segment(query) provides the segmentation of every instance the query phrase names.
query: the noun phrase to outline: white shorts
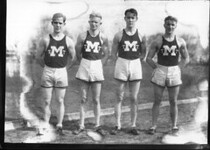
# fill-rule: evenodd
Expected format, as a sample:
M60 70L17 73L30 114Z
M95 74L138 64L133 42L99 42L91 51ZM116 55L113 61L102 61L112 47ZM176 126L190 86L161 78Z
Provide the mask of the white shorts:
M181 72L179 66L173 66L169 67L167 66L163 66L158 64L156 69L153 71L152 75L151 82L164 87L167 86L167 87L171 87L175 86L183 84L182 83L181 76Z
M68 78L67 71L66 67L62 68L53 68L46 66L45 66L43 70L43 73L41 79L41 86L47 88L55 87L56 88L66 88L68 85Z
M117 61L116 62L114 76L114 78L119 80L126 81L130 81L141 80L142 78L142 68L140 59L130 60L129 60L122 58L118 57Z
M101 60L89 60L82 58L78 71L76 74L76 78L87 82L93 82L102 81L104 80L103 69L102 63Z

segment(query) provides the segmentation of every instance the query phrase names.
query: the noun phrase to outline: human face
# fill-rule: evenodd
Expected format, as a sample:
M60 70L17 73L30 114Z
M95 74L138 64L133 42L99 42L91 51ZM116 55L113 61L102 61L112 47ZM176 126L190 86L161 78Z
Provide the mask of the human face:
M175 29L177 26L177 22L172 20L167 20L164 25L165 29L165 32L168 34L173 34Z
M125 22L126 22L126 26L130 28L136 27L135 26L135 24L138 19L138 17L133 13L130 12L126 13L126 14L124 18Z
M92 17L92 19L91 17L89 21L90 29L94 31L99 29L99 28L102 23L101 22L101 18L97 17Z
M62 17L58 18L57 18L52 21L52 23L54 30L55 33L60 33L63 29L64 24L65 25L64 21Z

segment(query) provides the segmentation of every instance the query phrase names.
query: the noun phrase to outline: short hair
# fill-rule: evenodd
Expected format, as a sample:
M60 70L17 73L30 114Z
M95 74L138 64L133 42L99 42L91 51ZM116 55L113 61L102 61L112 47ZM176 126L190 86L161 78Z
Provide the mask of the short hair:
M102 19L102 15L100 13L96 12L93 11L89 16L89 18L97 17L101 19Z
M53 21L58 18L62 18L61 17L63 18L63 22L67 21L66 20L66 16L61 13L55 13L52 18L52 22Z
M132 8L128 9L127 9L124 14L126 17L126 15L128 12L132 13L136 16L138 16L138 13L136 9Z
M175 21L177 24L178 20L176 17L171 16L167 16L164 20L164 22L169 21L167 20Z

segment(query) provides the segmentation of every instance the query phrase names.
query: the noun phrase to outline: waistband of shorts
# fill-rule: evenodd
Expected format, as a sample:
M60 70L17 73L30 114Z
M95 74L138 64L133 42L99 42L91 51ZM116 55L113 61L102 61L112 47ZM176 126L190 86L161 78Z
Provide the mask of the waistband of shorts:
M174 66L165 66L158 64L157 63L157 67L161 69L176 69L180 67L178 65Z
M101 59L95 60L90 60L83 58L82 57L81 61L88 62L101 62Z
M66 69L66 67L58 68L53 68L46 65L45 64L44 68L52 70L61 70Z
M128 61L139 61L140 59L141 58L133 59L127 59L120 57L118 57L119 60Z

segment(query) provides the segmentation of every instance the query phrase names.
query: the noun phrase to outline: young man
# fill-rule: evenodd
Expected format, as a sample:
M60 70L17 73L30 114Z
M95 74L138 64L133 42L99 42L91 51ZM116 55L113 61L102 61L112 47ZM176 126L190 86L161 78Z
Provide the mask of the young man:
M44 108L44 119L48 124L51 114L50 105L52 96L52 92L55 92L55 97L58 103L58 114L57 118L58 122L56 126L57 130L60 134L64 134L62 132L62 123L64 115L65 108L64 104L64 100L66 89L68 86L68 77L67 72L71 67L75 61L76 55L73 41L67 36L63 34L63 29L65 25L66 17L61 13L55 13L52 18L53 33L48 36L43 38L40 43L40 47L37 53L37 60L40 65L44 68L43 71L41 79L41 85L43 92L43 98L45 103ZM71 58L71 63L70 61Z
M81 96L82 96L80 108L80 122L79 129L73 132L74 134L78 134L83 131L84 131L85 127L85 115L86 111L85 106L87 102L88 98L88 92L91 88L93 102L94 104L95 126L95 130L97 131L101 131L100 124L100 110L101 112L100 100L102 81L104 80L103 69L103 65L106 60L108 56L108 40L106 36L100 31L100 27L102 23L102 18L101 14L94 12L90 14L89 18L89 22L90 28L89 30L85 32L80 34L78 37L76 45L76 49L77 57L81 60L79 68L76 77L80 81L81 85Z
M159 113L159 108L163 95L165 87L167 87L169 96L170 108L170 115L172 123L172 133L178 132L177 122L178 112L177 103L177 99L179 92L180 85L182 84L181 75L181 70L189 61L189 55L187 50L185 41L181 38L177 37L174 32L177 26L177 18L170 16L165 18L164 22L165 34L156 38L152 44L146 60L149 65L154 69L152 76L151 82L153 83L154 89L154 93L155 99L152 110L152 126L149 130L149 134L154 134L156 130L157 125L157 121ZM152 60L156 53L157 55L157 63ZM181 54L181 61L179 61L179 57Z
M143 60L145 56L145 42L142 38L138 30L135 25L138 19L138 14L136 10L132 8L126 10L124 19L126 23L126 28L119 32L115 34L113 41L112 50L112 55L116 60L115 70L114 75L115 80L116 78L117 88L117 102L115 108L115 113L117 121L117 125L114 130L111 131L111 134L116 134L121 131L121 108L122 102L124 98L125 89L128 82L130 92L131 108L131 133L135 135L139 134L137 129L136 128L136 123L138 107L138 95L140 87L140 82L142 78L142 71L141 60Z

